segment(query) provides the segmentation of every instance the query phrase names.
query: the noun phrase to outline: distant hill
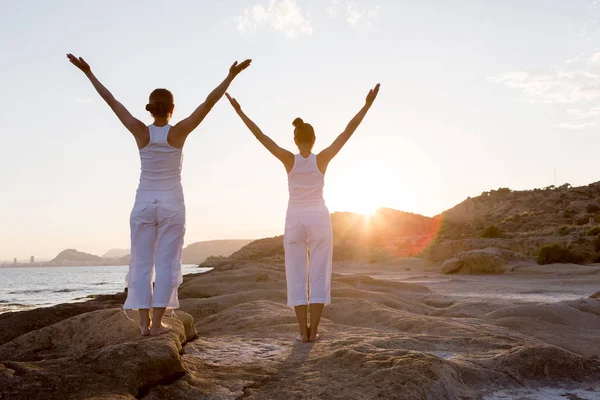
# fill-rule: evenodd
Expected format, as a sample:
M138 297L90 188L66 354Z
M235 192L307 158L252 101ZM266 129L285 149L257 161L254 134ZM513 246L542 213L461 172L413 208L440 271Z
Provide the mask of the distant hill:
M120 258L122 257L130 254L130 249L111 249L101 256L103 258Z
M518 191L502 188L483 193L479 196L468 199L437 217L441 222L438 234L425 253L426 258L436 261L441 261L463 251L493 247L507 249L533 257L537 255L541 247L551 245L559 245L570 251L572 256L571 262L585 262L600 260L600 217L600 181L586 186L576 187L566 184L559 187L551 186L541 189Z
M86 265L92 263L99 263L96 265L101 265L105 262L101 257L91 254L78 251L74 249L66 249L61 252L53 259L48 263L54 265L74 265L81 264Z
M411 256L421 253L429 243L437 231L439 220L416 214L385 208L380 208L372 215L365 215L346 212L335 212L331 216L334 244L333 256L334 260L354 260L379 261L394 257ZM283 236L255 240L231 255L231 258L248 260L271 259L283 260L284 251L283 246Z
M190 244L183 249L182 258L182 263L187 264L198 264L203 262L208 256L228 256L235 252L252 241L253 240L215 240L211 241L203 241Z

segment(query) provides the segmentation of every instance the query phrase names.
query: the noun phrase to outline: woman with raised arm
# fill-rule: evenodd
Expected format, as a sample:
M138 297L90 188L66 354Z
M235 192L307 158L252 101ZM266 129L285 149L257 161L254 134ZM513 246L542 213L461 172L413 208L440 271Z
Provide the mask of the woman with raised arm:
M225 80L209 94L205 101L189 116L173 126L169 125L174 109L174 97L168 89L156 89L150 95L146 110L151 113L155 123L147 126L131 114L99 81L92 72L88 63L82 58L67 53L68 60L86 75L99 94L108 104L137 142L141 161L141 173L135 201L130 217L131 239L131 259L127 276L127 300L122 308L139 310L141 335L158 335L169 331L170 327L162 322L165 310L179 307L177 290L182 281L181 258L185 229L185 206L181 182L182 150L187 137L202 121L225 92L235 77L250 65L251 60L232 64ZM156 278L153 286L154 269ZM150 319L150 308L153 312Z
M377 96L380 87L378 83L369 93L366 99L366 103L332 144L317 155L311 152L316 139L313 127L297 118L293 121L295 142L300 153L295 155L277 145L272 139L265 135L255 123L247 117L236 100L226 93L228 99L237 113L256 138L277 158L282 162L288 174L289 200L284 233L285 267L286 274L288 306L294 308L299 326L298 342L313 342L319 339L318 328L324 305L331 303L330 286L332 270L332 261L333 239L329 212L323 199L324 177L328 164L350 138L361 122ZM306 323L310 307L310 324Z

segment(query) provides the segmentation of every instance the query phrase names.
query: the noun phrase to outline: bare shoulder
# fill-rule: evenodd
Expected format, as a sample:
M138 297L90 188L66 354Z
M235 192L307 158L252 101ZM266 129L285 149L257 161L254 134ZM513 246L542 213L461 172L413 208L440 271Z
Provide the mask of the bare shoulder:
M145 126L140 126L133 134L139 149L141 149L145 147L149 144L150 140L150 138L149 127L144 125Z
M331 160L331 158L328 153L326 148L325 150L323 150L316 156L317 166L319 170L324 175L326 171L329 163Z
M294 166L295 162L295 155L291 152L287 150L284 149L284 156L281 160L285 167L288 174L291 172Z
M177 148L183 148L186 139L189 134L179 123L171 127L167 135L167 141L170 146Z

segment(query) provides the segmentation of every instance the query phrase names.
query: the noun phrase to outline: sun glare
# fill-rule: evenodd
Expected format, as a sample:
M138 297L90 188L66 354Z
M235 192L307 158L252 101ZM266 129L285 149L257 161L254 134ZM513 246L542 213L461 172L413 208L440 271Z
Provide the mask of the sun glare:
M346 210L352 212L365 215L367 216L371 216L376 213L377 209L378 209L378 205L373 204L372 202L367 199L355 199L357 200L347 205Z

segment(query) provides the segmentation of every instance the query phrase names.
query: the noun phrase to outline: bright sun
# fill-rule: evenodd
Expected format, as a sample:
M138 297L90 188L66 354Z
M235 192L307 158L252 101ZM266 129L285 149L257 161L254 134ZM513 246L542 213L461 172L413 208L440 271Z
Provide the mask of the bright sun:
M375 214L378 208L378 206L370 199L364 199L356 198L347 205L346 209L349 211L369 216Z

